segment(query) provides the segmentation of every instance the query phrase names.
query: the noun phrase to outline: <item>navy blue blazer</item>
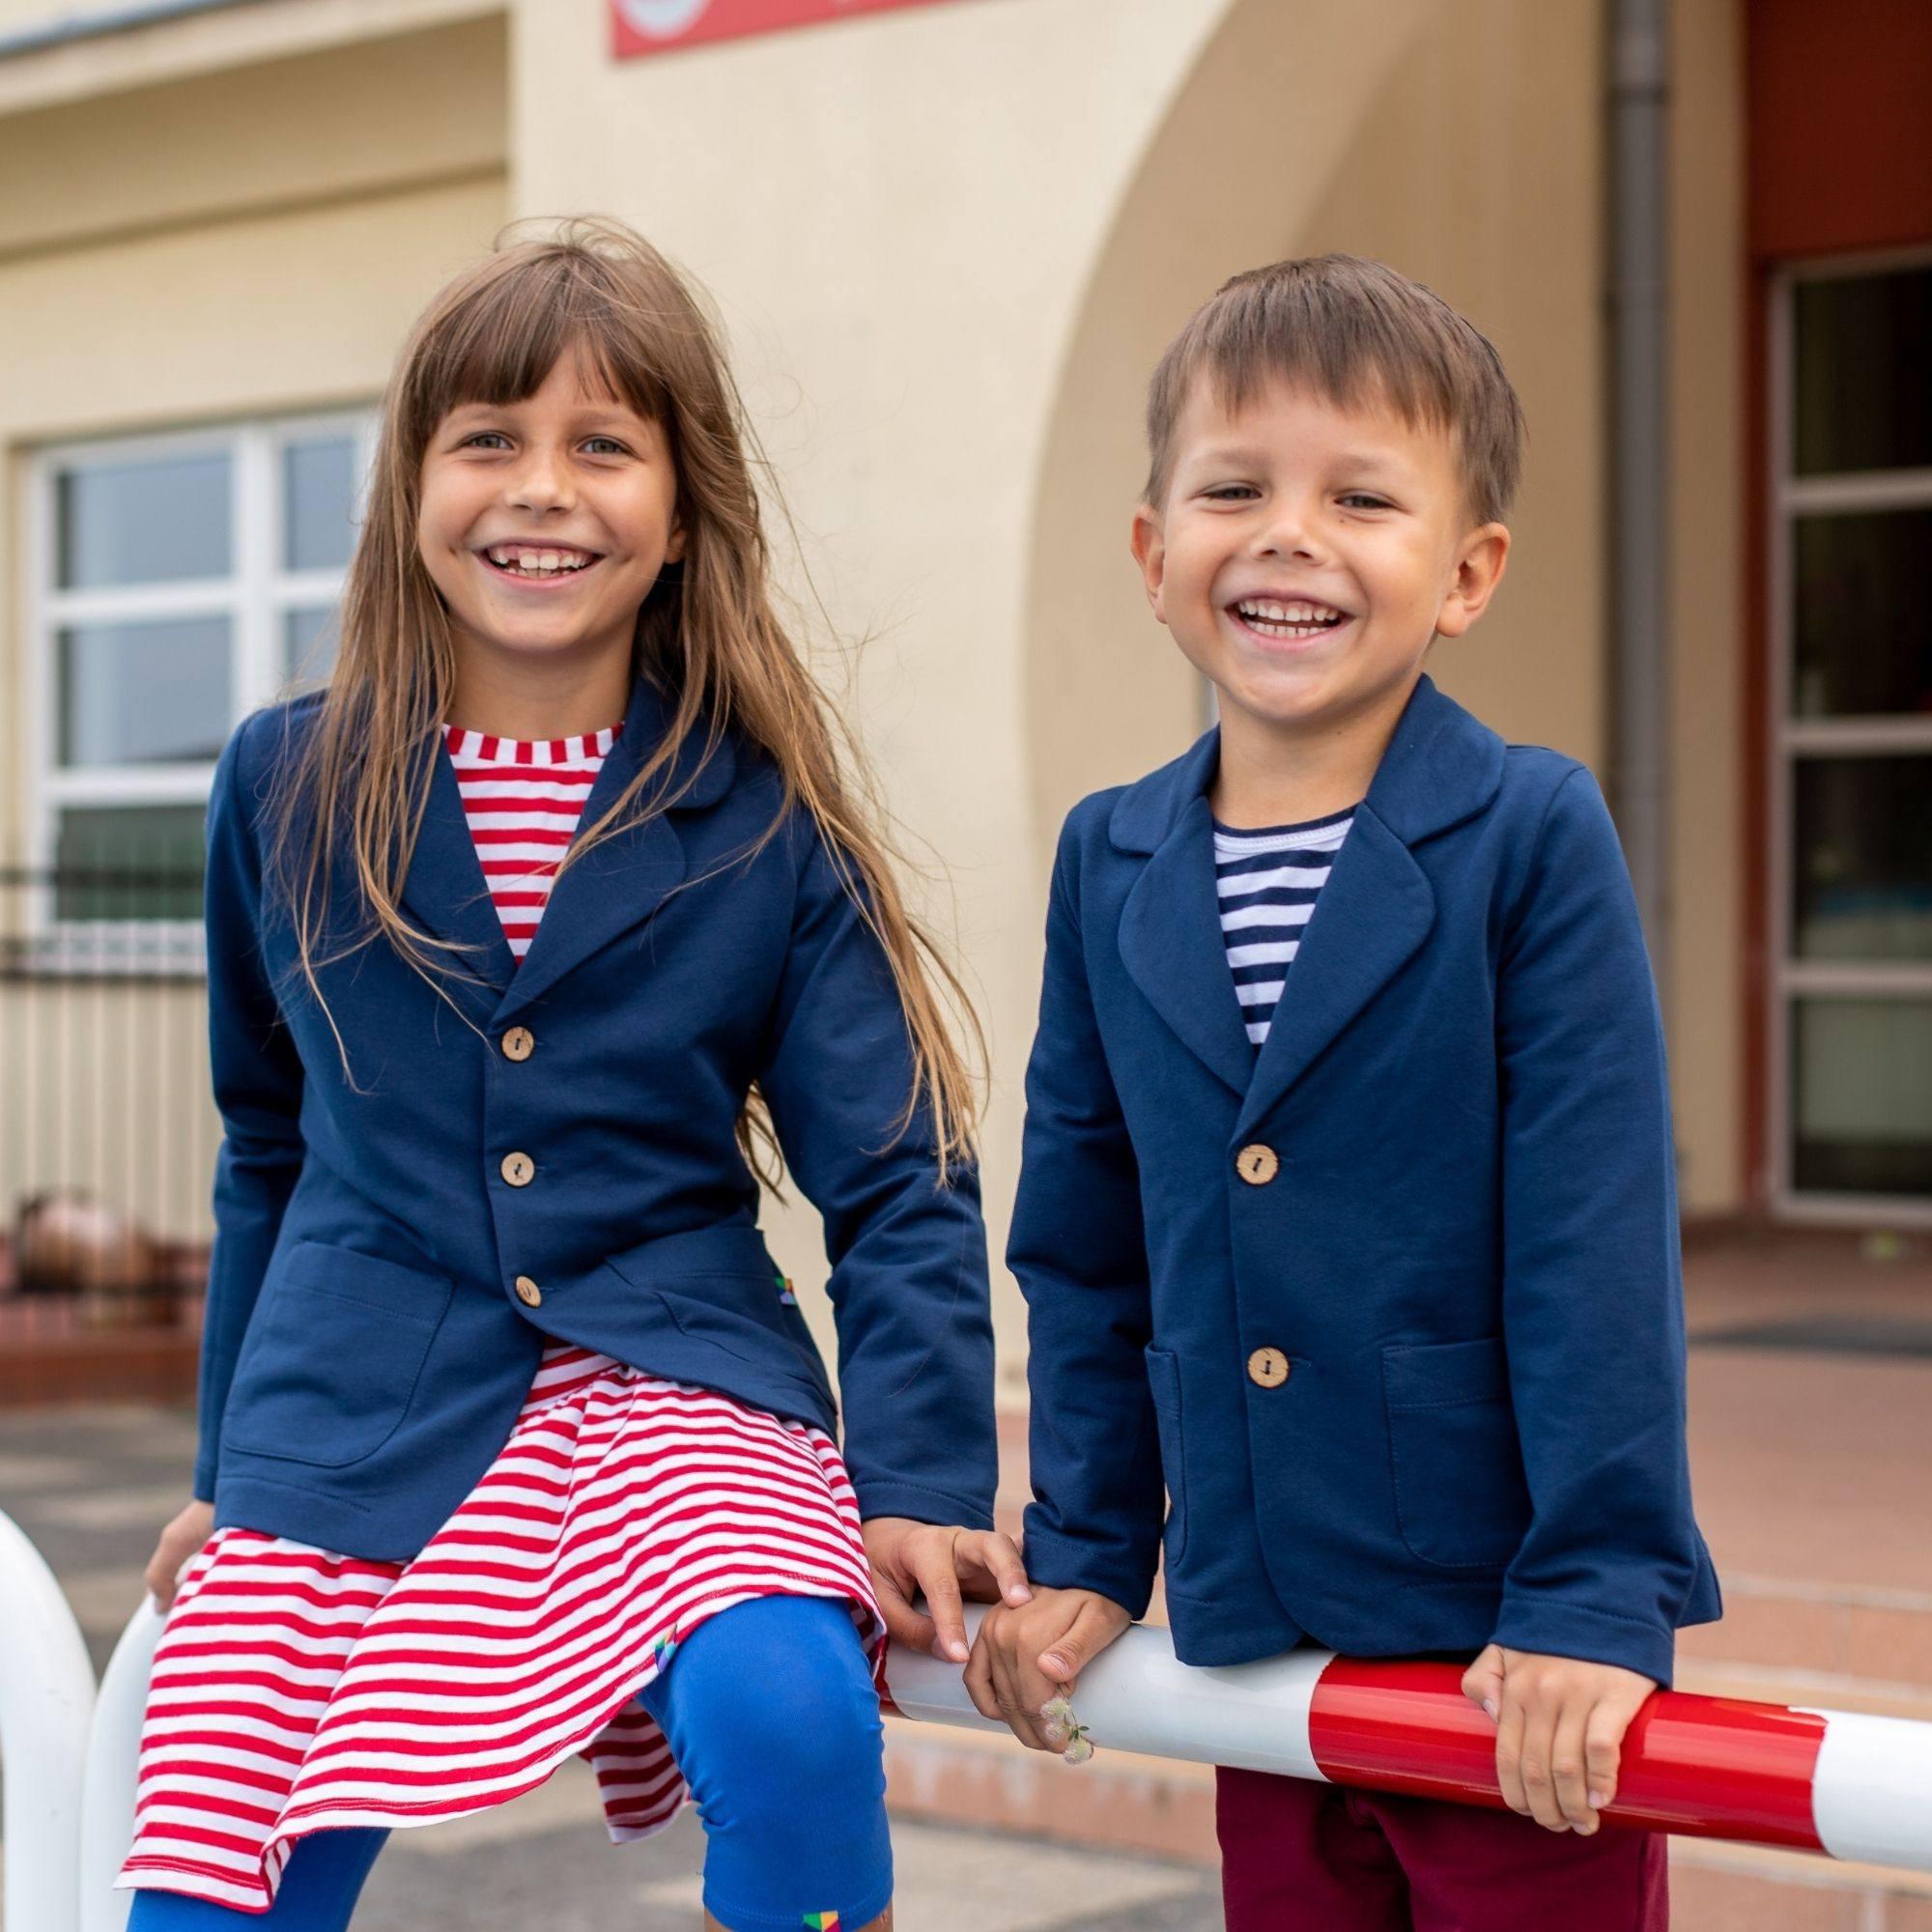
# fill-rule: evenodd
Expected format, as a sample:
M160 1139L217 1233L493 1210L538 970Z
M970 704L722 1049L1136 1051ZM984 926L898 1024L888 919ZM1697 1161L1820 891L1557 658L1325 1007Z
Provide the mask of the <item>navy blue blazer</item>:
M372 1559L408 1560L435 1532L502 1447L549 1334L830 1431L838 1426L825 1369L755 1223L759 1190L733 1139L742 1100L759 1083L794 1180L822 1212L838 1322L847 1461L863 1513L989 1527L996 1463L987 1269L976 1175L937 1184L929 1118L893 1138L912 1076L908 1037L888 963L802 811L760 846L781 807L777 773L744 742L687 746L674 807L598 847L560 875L527 955L516 966L488 895L446 752L438 743L428 808L403 893L405 913L437 935L473 944L450 1005L380 940L319 967L332 1023L303 983L287 917L263 879L269 786L319 709L314 697L244 721L220 758L210 808L206 901L213 1085L223 1122L201 1378L196 1495L213 1499L218 1523L242 1523ZM641 678L585 808L594 822L662 741L668 709ZM353 870L329 916L344 938L356 926Z
M1207 795L1217 768L1218 733L1137 784L1090 796L1067 817L1052 885L1041 1018L1028 1076L1024 1165L1009 1257L1030 1303L1033 1485L1024 1553L1037 1581L1101 1591L1138 1616L1147 1608L1165 1521L1166 1599L1178 1654L1190 1663L1238 1663L1312 1640L1358 1656L1510 1647L1621 1664L1668 1683L1675 1628L1719 1615L1717 1582L1691 1512L1685 1436L1685 1370L1672 1139L1661 1023L1634 898L1610 818L1587 769L1547 750L1507 746L1423 677L1407 706L1317 905L1260 1056L1247 1041L1222 946Z

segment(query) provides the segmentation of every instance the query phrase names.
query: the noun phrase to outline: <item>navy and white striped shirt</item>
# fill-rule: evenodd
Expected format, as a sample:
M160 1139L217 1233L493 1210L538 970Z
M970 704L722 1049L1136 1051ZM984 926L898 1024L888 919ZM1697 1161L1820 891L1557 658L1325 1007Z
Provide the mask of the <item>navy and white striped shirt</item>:
M1213 844L1223 940L1248 1037L1258 1050L1266 1037L1287 974L1320 893L1352 821L1353 809L1294 826L1237 831L1213 823Z

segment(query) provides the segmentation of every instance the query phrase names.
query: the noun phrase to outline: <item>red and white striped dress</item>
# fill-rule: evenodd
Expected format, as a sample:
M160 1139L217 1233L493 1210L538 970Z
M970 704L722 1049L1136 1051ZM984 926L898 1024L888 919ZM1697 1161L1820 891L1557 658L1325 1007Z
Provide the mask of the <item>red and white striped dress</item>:
M320 1828L416 1826L469 1815L530 1790L576 1751L595 1766L610 1836L640 1838L669 1823L688 1794L661 1732L636 1700L686 1637L719 1611L762 1595L811 1595L846 1600L882 1680L886 1633L874 1600L853 1488L836 1444L820 1430L552 1341L503 1451L436 1536L408 1565L359 1560L239 1526L222 1527L187 1567L156 1651L142 1738L134 1842L118 1883L185 1892L249 1913L269 1910L294 1842ZM519 959L547 900L550 879L614 732L534 745L451 730L448 742L478 850Z

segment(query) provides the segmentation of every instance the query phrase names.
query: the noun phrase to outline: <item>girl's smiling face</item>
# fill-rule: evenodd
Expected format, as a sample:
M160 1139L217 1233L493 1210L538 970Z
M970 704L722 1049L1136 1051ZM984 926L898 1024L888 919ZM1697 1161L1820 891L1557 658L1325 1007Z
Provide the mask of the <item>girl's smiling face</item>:
M630 647L639 609L665 565L682 557L685 534L677 511L677 481L663 429L608 391L577 355L561 355L539 388L522 401L505 404L466 403L448 412L430 440L421 465L417 535L419 553L447 608L457 646L526 662L534 657L590 659Z
M1137 516L1133 543L1154 611L1231 710L1272 731L1297 735L1401 709L1435 637L1460 635L1479 614L1499 578L1509 535L1500 524L1471 527L1454 440L1448 432L1379 409L1346 408L1300 387L1272 384L1231 412L1208 381L1199 379L1176 428L1174 467L1165 503Z

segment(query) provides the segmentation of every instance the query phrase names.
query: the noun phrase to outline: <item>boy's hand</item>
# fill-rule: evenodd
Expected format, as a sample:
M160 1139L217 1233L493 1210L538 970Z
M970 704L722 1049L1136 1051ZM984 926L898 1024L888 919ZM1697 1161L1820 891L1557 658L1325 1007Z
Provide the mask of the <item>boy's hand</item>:
M976 1601L1026 1604L1031 1595L1016 1545L1005 1534L931 1524L895 1517L876 1517L862 1522L862 1534L871 1568L875 1591L892 1641L962 1664L969 1659L961 1594ZM923 1595L930 1614L915 1609L912 1599Z
M1079 1672L1128 1628L1132 1620L1122 1606L1100 1594L1087 1590L1040 1588L1023 1608L996 1607L982 1621L964 1681L975 1705L983 1716L1008 1722L1021 1742L1037 1749L1059 1751L1062 1747L1047 1740L1042 1728L1041 1708L1056 1695L1070 1693Z
M177 1576L182 1567L204 1547L213 1533L213 1505L194 1499L165 1525L143 1576L159 1612L166 1614L178 1590Z
M1598 1812L1615 1798L1622 1741L1631 1721L1658 1686L1652 1679L1617 1666L1509 1649L1491 1643L1469 1667L1463 1680L1463 1692L1497 1721L1497 1770L1502 1795L1510 1807L1552 1831L1593 1834L1599 1828Z

